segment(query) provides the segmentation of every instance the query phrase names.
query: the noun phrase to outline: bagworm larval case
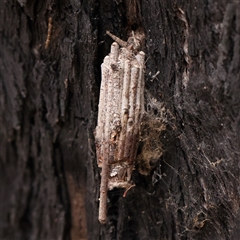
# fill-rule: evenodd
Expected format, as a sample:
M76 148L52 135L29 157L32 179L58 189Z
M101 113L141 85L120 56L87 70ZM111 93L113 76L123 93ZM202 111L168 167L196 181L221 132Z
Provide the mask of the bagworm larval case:
M134 167L137 151L142 114L144 109L144 60L145 56L144 52L138 50L141 41L134 35L125 42L108 32L107 33L116 41L111 46L111 50L109 55L105 57L101 66L102 76L98 114L98 119L95 136L98 165L102 169L101 176L99 215L99 220L102 224L106 222L107 191L115 188L128 188L132 186L131 179L132 171Z

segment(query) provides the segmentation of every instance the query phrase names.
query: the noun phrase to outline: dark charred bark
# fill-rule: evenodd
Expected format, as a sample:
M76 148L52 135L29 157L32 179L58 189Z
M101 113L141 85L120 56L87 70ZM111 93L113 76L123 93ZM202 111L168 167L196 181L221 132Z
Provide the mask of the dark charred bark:
M240 130L240 5L239 1L171 1L108 0L102 1L9 1L1 1L0 43L0 84L1 202L1 239L184 239L237 239L240 234L239 190ZM109 52L112 41L105 33L106 29L126 41L131 31L143 30L146 37L144 51L146 55L145 81L146 87L146 113L161 124L158 127L159 137L149 135L150 140L164 152L158 162L150 162L151 170L148 176L139 174L137 170L145 166L137 166L133 176L136 187L130 189L124 199L122 190L109 191L108 218L106 225L100 225L97 219L100 176L100 171L97 167L93 134L96 124L100 83L100 65L103 59Z

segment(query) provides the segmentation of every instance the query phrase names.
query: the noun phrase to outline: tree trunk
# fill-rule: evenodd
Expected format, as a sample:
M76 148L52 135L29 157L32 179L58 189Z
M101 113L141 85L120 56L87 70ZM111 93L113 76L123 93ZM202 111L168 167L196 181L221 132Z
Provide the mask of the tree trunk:
M47 1L8 0L1 1L0 90L1 185L1 239L199 239L237 239L240 234L240 195L239 191L240 125L240 1L200 1L194 0L190 2L174 1L107 0L103 1ZM109 53L112 40L104 33L108 30L125 41L130 35L130 31L143 30L146 38L143 50L146 54L145 85L145 98L146 116L153 121L147 124L150 143L162 153L157 162L152 159L140 166L141 158L140 154L133 176L134 186L123 199L124 190L115 189L108 192L108 221L103 226L97 220L100 177L100 170L97 166L94 141L101 76L100 66L105 56ZM140 143L139 152L143 149Z

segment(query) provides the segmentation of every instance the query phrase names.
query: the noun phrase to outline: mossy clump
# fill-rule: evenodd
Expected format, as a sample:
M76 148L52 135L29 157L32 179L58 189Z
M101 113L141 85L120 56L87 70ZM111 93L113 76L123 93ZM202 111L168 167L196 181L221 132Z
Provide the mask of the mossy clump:
M141 127L140 132L139 145L137 159L137 166L138 170L141 174L146 175L150 174L151 170L156 166L156 164L162 155L163 153L163 149L161 140L161 136L164 130L166 130L166 112L164 107L156 100L148 96L148 102L145 107L145 113L142 119Z

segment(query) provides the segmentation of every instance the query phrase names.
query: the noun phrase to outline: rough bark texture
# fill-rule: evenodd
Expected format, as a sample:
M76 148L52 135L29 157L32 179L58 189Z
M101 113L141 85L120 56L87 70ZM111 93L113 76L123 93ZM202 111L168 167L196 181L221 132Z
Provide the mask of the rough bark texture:
M205 1L158 1L122 0L88 1L34 1L7 0L0 3L1 12L0 17L0 103L1 179L0 183L1 219L0 225L1 239L206 239L237 239L240 234L239 190L240 122L240 1L209 0ZM97 167L93 134L96 124L100 83L100 65L110 50L111 39L105 35L106 29L127 41L130 31L142 29L146 36L145 46L146 60L145 78L146 90L146 112L151 118L154 114L162 125L158 145L164 152L159 161L153 163L153 168L148 176L140 175L136 169L133 178L137 186L131 189L123 199L123 190L114 190L109 192L108 221L105 225L100 225L97 220L100 172ZM52 17L52 27L51 32L49 22ZM159 71L158 75L152 78Z

